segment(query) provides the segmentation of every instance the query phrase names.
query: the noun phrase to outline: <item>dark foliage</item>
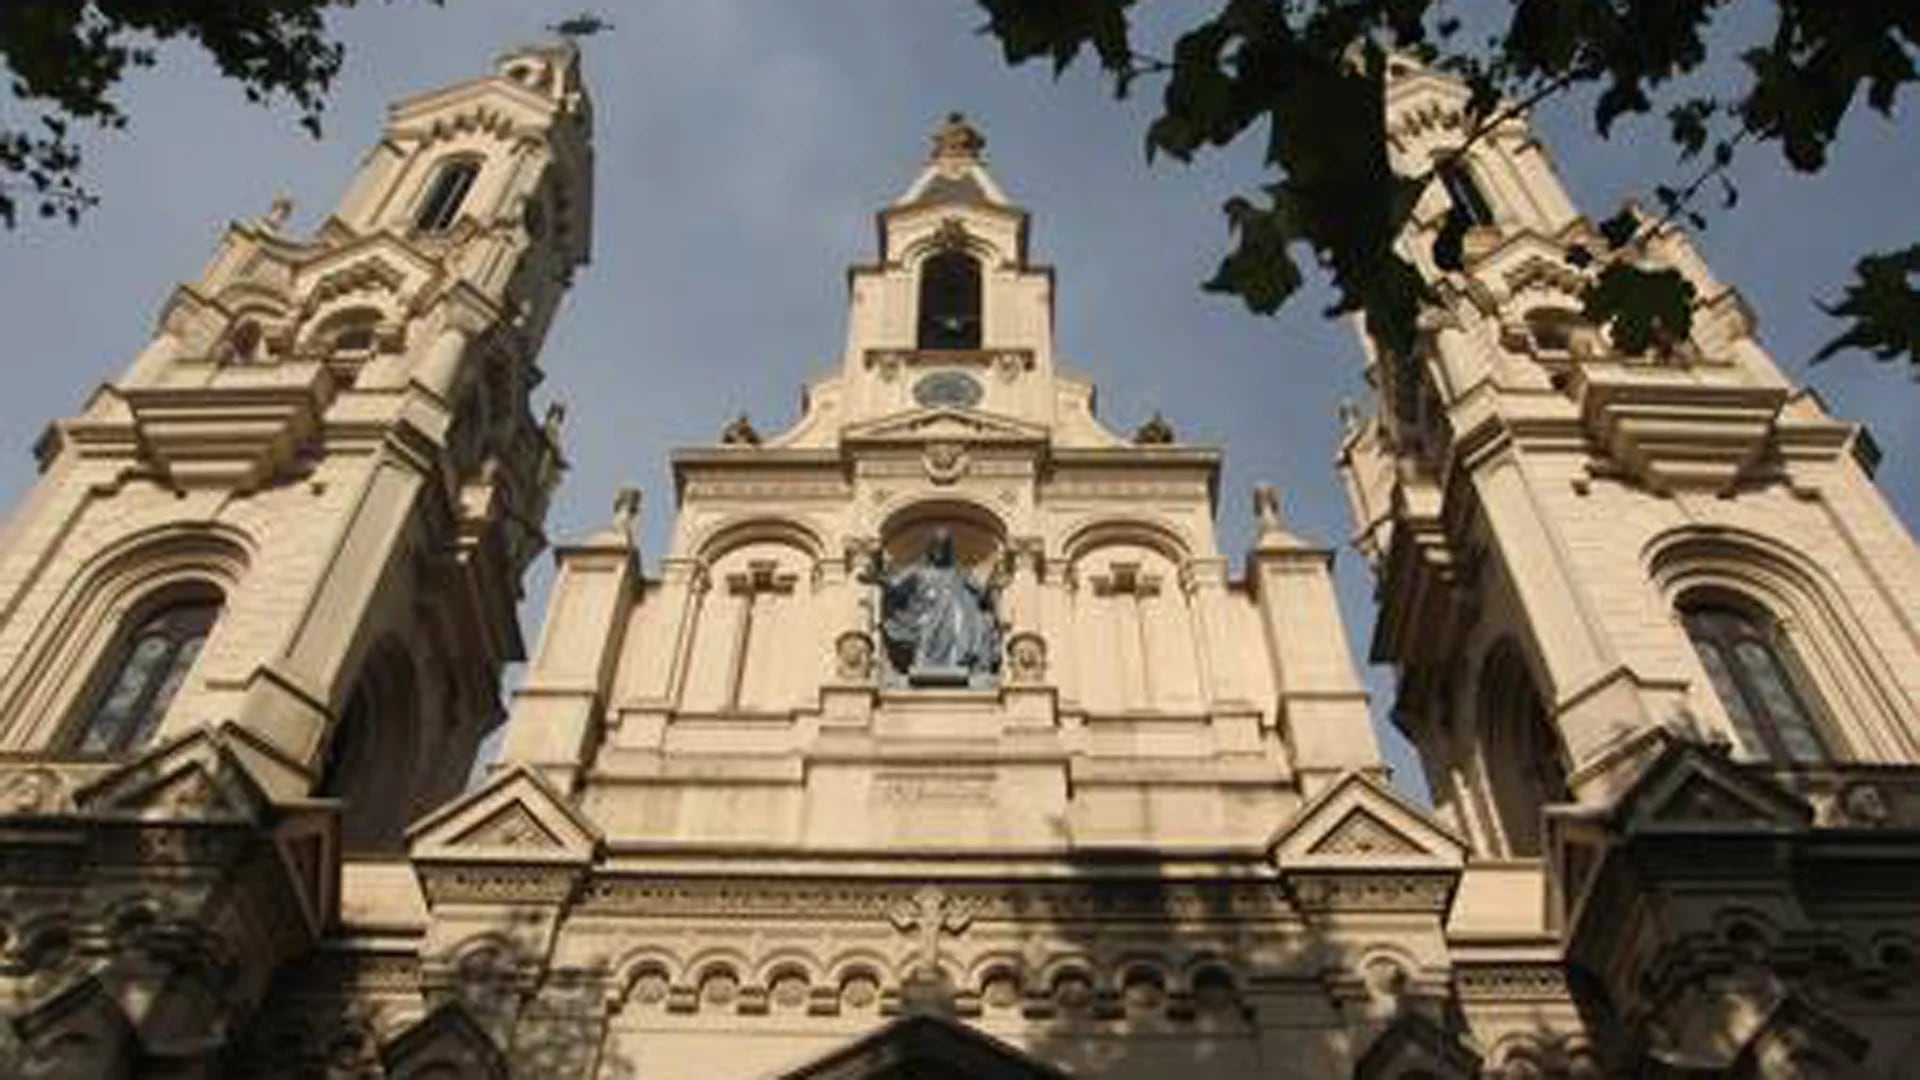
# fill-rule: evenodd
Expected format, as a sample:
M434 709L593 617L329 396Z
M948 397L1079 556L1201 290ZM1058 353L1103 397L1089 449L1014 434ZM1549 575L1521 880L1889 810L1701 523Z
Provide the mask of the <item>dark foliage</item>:
M1009 64L1045 57L1058 74L1090 50L1124 96L1144 77L1165 78L1160 114L1146 130L1146 151L1183 160L1236 141L1250 130L1265 132L1264 161L1274 176L1258 198L1235 197L1224 208L1235 243L1205 288L1238 296L1257 313L1275 312L1303 283L1295 252L1304 249L1331 272L1339 311L1364 310L1373 335L1392 353L1410 355L1426 287L1393 245L1432 173L1403 178L1389 169L1381 107L1388 56L1406 52L1464 81L1471 91L1472 140L1514 112L1569 90L1591 89L1593 128L1607 138L1622 117L1663 109L1677 161L1705 163L1683 185L1655 187L1658 218L1628 209L1602 223L1605 249L1572 254L1579 265L1603 264L1585 299L1587 315L1631 352L1683 341L1691 326L1693 289L1673 271L1644 266L1647 239L1672 222L1704 227L1703 193L1730 211L1739 197L1726 172L1742 145L1776 145L1791 168L1818 171L1856 99L1885 115L1916 78L1920 7L1911 0L1774 0L1772 35L1739 53L1746 79L1727 96L1665 98L1677 81L1707 64L1714 21L1734 6L1727 0L1512 0L1504 23L1470 35L1444 0L1228 0L1219 8L1200 8L1165 60L1144 55L1134 47L1136 0L979 0ZM1915 327L1915 250L1863 259L1844 300L1826 308L1849 323L1821 355L1856 346L1920 366ZM1438 236L1434 257L1443 268L1458 267L1467 223L1454 214Z
M112 93L129 69L153 65L160 44L183 40L204 49L222 75L236 82L250 102L289 99L300 112L300 124L317 137L325 96L340 68L343 52L327 31L325 18L331 9L353 6L354 0L8 0L0 5L0 51L16 108L0 115L0 218L12 227L23 204L44 217L64 217L71 222L96 201L80 180L81 153L72 136L78 124L113 129L126 126L129 117Z

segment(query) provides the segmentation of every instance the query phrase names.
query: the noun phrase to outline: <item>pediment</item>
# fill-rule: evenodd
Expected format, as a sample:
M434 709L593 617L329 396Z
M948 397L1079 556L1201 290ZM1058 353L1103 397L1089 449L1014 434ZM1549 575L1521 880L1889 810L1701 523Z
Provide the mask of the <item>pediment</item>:
M1385 1080L1396 1077L1425 1076L1450 1080L1465 1080L1482 1075L1481 1061L1456 1033L1450 1032L1418 1012L1406 1012L1373 1040L1352 1073L1357 1080Z
M269 799L233 746L229 729L201 728L155 746L135 760L110 772L75 792L74 803L81 812L94 816L125 819L218 821L257 824L267 817Z
M380 1056L385 1076L395 1080L433 1077L510 1078L512 1074L505 1055L478 1022L459 1004L447 1004L439 1007L383 1047Z
M506 770L485 785L433 811L409 830L409 850L414 861L495 861L587 864L592 861L601 839L600 832L538 773L524 765Z
M779 1080L1065 1080L1068 1074L1017 1049L968 1026L937 1016L923 1014L905 1017L797 1069L776 1074Z
M1801 831L1812 825L1813 809L1802 800L1768 780L1742 769L1717 751L1677 740L1653 760L1620 798L1613 813L1614 828L1627 834L1681 831Z
M1464 864L1466 844L1378 780L1356 771L1347 773L1298 812L1293 819L1276 832L1269 846L1281 870L1342 869L1376 866L1457 870Z
M848 426L841 435L844 443L918 444L941 441L967 443L1045 443L1048 437L1046 429L1038 425L977 411L951 408L928 408L912 410Z

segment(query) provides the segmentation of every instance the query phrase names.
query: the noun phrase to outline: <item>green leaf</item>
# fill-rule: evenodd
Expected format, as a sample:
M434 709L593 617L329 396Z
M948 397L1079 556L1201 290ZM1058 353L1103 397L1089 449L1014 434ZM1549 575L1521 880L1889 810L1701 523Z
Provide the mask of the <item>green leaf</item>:
M1626 247L1632 241L1640 226L1639 216L1629 207L1624 207L1598 225L1598 230L1611 249L1616 250Z
M1900 251L1874 254L1859 259L1855 266L1856 280L1847 286L1841 302L1821 305L1828 314L1849 319L1852 323L1837 337L1822 346L1813 359L1817 363L1851 347L1866 350L1878 360L1889 361L1904 356L1910 364L1920 369L1920 287L1920 243Z
M1657 349L1662 352L1687 339L1692 327L1692 307L1696 294L1693 285L1674 269L1649 270L1623 263L1609 265L1583 295L1585 317L1596 325L1608 328L1617 347L1627 354L1638 354Z
M1214 276L1202 285L1208 291L1238 295L1250 310L1260 314L1273 314L1304 282L1299 268L1288 249L1298 238L1289 208L1279 202L1264 209L1239 196L1228 200L1223 208L1238 243L1223 259Z
M990 18L983 30L1000 40L1006 61L1014 66L1037 57L1049 57L1056 77L1072 64L1084 47L1091 45L1105 68L1116 72L1130 67L1132 59L1127 11L1135 0L1060 0L1035 3L1030 0L979 0Z

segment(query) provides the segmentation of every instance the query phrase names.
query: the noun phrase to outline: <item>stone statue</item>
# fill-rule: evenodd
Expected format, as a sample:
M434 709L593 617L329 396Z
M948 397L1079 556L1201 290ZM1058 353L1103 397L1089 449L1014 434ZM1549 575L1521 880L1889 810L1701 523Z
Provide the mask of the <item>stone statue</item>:
M868 577L880 585L882 605L881 628L887 650L895 665L914 685L980 685L997 672L999 661L998 625L992 592L957 564L954 541L950 530L941 527L934 532L920 561L888 572L880 565L878 553Z

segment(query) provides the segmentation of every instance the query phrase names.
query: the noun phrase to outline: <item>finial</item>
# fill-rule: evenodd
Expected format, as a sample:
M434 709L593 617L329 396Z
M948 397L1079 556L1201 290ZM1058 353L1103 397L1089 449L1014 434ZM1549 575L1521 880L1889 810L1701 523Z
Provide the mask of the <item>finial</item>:
M986 144L984 136L968 122L964 114L958 111L949 113L945 120L932 134L933 160L940 162L974 161L979 159Z
M1263 535L1285 530L1281 516L1279 492L1272 484L1259 484L1254 486L1252 493L1253 508L1259 531Z
M289 221L295 205L293 199L283 192L275 196L270 205L270 210L257 221L257 226L268 232L279 233Z
M631 486L623 486L617 491L613 505L613 527L631 538L632 528L638 516L643 495L639 488Z
M1157 409L1151 417L1136 430L1133 436L1133 442L1137 445L1165 445L1173 443L1176 437L1173 428Z
M732 446L759 446L762 438L752 424L747 413L743 411L723 429L721 436L721 444Z

